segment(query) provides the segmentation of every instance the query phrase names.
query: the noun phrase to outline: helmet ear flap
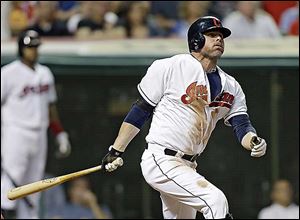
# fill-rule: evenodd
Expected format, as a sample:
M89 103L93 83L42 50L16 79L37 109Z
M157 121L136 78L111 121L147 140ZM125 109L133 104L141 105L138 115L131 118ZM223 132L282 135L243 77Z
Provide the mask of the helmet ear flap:
M23 57L23 47L19 47L18 49L18 53L19 57Z
M18 53L19 57L21 57L22 59L23 55L23 51L24 47L19 41L18 46Z
M193 51L198 51L202 49L205 43L205 38L203 34L199 32L197 33L196 33L194 37L191 39L189 44L190 52Z

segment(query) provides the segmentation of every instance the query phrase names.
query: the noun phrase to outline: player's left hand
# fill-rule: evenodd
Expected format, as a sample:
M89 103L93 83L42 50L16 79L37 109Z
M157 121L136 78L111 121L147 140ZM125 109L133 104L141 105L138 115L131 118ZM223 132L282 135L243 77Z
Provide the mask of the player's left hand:
M59 158L63 158L69 156L71 152L71 145L69 140L68 135L65 131L61 132L56 136L56 140L58 145L58 149L56 153L56 157Z
M263 156L266 152L267 145L266 141L262 138L256 137L255 136L253 141L250 142L252 142L251 155L253 157L259 157Z

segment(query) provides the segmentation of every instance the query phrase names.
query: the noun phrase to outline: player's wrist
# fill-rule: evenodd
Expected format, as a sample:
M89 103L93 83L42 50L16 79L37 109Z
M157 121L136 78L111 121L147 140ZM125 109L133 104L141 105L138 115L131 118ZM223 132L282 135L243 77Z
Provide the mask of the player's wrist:
M109 148L109 151L110 155L117 157L119 157L125 152L120 151L119 149L115 149L115 148L112 144Z
M60 121L58 120L54 120L56 121L51 121L49 124L49 128L54 135L56 136L62 133L63 131L64 133L64 129Z

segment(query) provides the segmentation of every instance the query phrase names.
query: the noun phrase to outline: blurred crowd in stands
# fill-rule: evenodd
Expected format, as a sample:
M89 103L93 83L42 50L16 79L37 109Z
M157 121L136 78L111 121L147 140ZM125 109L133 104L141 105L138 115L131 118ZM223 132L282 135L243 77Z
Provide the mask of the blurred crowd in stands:
M16 36L22 31L26 29L33 29L39 32L41 36L49 36L59 37L63 36L86 40L117 39L170 38L186 38L187 29L191 23L201 16L212 15L218 17L224 23L222 24L232 30L232 34L231 38L276 38L288 35L299 35L299 1L9 1L1 1L1 40L8 40Z

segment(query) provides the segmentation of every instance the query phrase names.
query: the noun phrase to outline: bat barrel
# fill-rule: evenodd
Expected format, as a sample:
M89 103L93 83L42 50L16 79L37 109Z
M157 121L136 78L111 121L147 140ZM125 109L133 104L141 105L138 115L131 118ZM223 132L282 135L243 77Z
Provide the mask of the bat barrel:
M10 190L7 195L8 199L13 200L38 192L42 191L54 186L79 177L97 171L101 169L101 165L79 171L61 176L42 180L28 184L18 187L15 188Z

